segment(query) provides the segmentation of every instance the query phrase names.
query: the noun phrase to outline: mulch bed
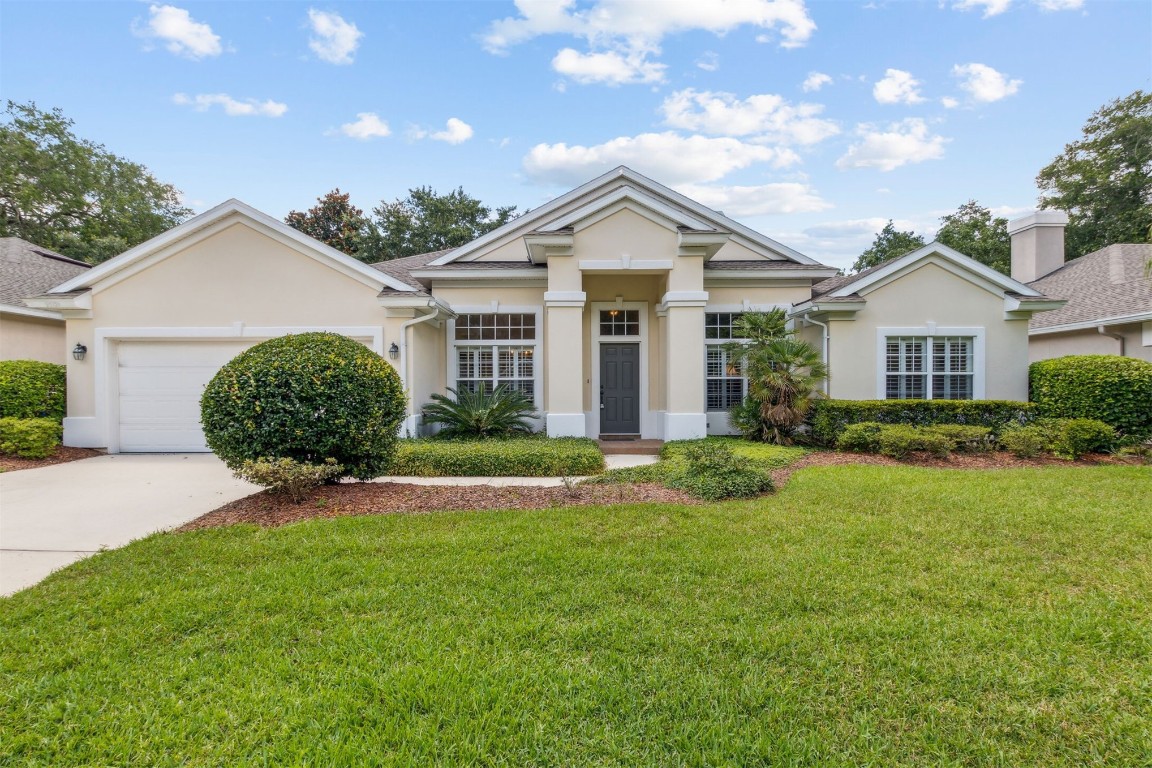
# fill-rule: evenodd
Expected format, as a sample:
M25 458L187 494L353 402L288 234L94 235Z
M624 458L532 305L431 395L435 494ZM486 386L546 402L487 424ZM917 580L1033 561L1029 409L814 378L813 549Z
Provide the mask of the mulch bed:
M286 496L260 492L228 504L180 527L178 532L243 523L272 527L310 519L379 514L416 514L453 510L538 509L573 506L599 506L626 503L649 503L697 504L701 502L683 493L655 484L581 485L570 488L562 487L432 486L390 482L386 483L342 483L317 489L310 498L298 504Z
M95 457L103 455L103 451L94 449L59 446L52 456L42 459L29 459L6 455L0 455L0 471L9 472L42 467Z
M541 509L575 506L600 506L624 503L653 503L698 504L703 503L683 493L652 483L555 487L434 486L405 483L369 483L348 482L317 489L309 499L298 504L286 496L260 492L230 503L182 526L177 531L187 531L245 523L273 527L311 519L380 514L422 514L447 510ZM821 451L808 454L788 466L771 472L776 488L783 487L793 472L806 467L844 465L918 466L957 469L983 469L1132 463L1130 459L1109 455L1088 455L1076 463L1047 456L1022 460L1009 453L955 454L944 460L925 454L915 454L901 461L880 455Z

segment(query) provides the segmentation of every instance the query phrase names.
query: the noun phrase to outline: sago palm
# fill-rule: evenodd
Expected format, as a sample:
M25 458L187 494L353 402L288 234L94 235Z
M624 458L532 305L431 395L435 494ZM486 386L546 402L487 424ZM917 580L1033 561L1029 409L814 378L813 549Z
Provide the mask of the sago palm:
M431 402L423 407L424 422L428 424L442 424L440 434L447 437L465 437L486 438L533 432L533 424L528 420L536 417L532 400L519 390L502 385L491 391L458 391L452 388L446 388L452 397L433 393Z

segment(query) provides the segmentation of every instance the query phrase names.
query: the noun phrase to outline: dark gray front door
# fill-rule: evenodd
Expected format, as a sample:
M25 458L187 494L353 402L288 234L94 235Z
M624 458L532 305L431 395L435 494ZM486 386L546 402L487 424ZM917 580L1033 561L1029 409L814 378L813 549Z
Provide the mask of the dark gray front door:
M600 375L601 389L600 434L640 434L640 384L639 343L606 343L600 345Z

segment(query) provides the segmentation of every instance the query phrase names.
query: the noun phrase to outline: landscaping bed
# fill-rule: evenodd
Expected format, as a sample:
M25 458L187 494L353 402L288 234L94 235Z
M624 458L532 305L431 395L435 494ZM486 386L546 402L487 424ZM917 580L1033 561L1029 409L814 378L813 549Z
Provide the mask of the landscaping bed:
M103 451L87 448L78 448L62 446L58 446L50 457L38 459L29 459L0 453L0 472L9 472L35 468L70 462L104 455Z
M476 439L406 439L399 441L396 455L389 470L389 475L433 477L454 476L477 477L501 476L536 477L583 476L603 472L604 458L595 441L587 438L549 438L531 437Z

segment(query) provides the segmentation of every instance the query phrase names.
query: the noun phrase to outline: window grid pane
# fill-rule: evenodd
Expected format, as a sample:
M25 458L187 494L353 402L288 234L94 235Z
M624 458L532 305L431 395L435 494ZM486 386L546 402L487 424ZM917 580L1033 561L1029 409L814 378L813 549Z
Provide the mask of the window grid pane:
M455 322L455 340L460 341L477 341L534 340L536 336L536 319L533 313L493 313L491 314L468 314L460 315Z
M889 337L885 344L885 396L889 399L972 399L974 395L973 339L966 337Z
M737 338L734 333L733 326L741 317L743 313L705 313L705 338L709 340L730 340Z
M600 336L639 336L639 309L613 309L611 310L601 310L599 314Z

